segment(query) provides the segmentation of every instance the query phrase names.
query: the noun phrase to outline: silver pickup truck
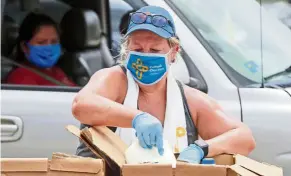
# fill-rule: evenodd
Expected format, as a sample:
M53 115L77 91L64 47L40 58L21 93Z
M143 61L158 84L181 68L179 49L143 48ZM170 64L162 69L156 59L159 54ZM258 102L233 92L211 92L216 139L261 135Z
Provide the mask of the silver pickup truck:
M42 0L28 1L20 0L18 5L13 6L14 1L1 1L2 9L2 30L9 41L2 41L3 46L15 37L15 29L27 11L37 8L44 11L60 21L62 15L72 8L95 12L101 24L96 24L103 32L100 38L103 42L98 46L70 52L64 50L64 55L71 54L71 63L66 64L74 69L68 69L71 77L82 86L95 71L102 68L112 66L115 60L105 54L114 42L120 43L119 38L111 34L118 34L117 23L121 18L122 14L148 4L161 6L169 10L174 17L177 25L177 33L181 41L182 50L177 63L173 66L175 77L188 85L205 92L218 101L228 115L247 124L251 129L258 145L250 156L257 160L284 167L284 175L291 175L291 67L291 31L277 19L262 9L260 14L260 6L255 0L190 0L107 0L97 1L93 0L79 1L75 0L69 1ZM2 103L1 130L2 157L50 157L52 152L58 151L74 154L78 143L78 139L64 130L67 124L80 125L72 116L71 105L74 97L80 88L66 87L50 87L10 85L2 83L1 99ZM16 66L2 62L1 64L2 80ZM89 33L83 41L87 42L96 38L95 34ZM77 25L85 31L91 27L85 22ZM72 32L76 32L74 24L79 22L73 20ZM4 55L2 48L1 56L10 59L8 55ZM3 20L8 16L12 21ZM82 19L88 18L84 12ZM71 35L73 40L77 33ZM121 14L116 16L111 14Z

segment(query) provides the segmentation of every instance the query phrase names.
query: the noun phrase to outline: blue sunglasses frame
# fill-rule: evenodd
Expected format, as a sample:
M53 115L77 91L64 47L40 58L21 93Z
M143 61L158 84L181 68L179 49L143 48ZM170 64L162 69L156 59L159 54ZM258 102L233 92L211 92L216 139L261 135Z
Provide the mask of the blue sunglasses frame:
M150 23L156 27L162 28L163 29L169 33L173 36L175 36L175 30L174 30L172 22L165 17L161 15L154 15L148 14L141 12L133 12L129 14L129 20L128 24L130 24L130 22L133 22L135 24L144 24L150 16L151 20ZM156 17L161 17L165 19L166 21L167 22L162 25L158 25L153 23L153 18L155 18ZM139 23L133 20L132 17L135 14L141 14L145 16L147 18L142 18L144 19L140 22ZM168 23L170 27L171 27L174 32L174 33L170 32L164 28Z

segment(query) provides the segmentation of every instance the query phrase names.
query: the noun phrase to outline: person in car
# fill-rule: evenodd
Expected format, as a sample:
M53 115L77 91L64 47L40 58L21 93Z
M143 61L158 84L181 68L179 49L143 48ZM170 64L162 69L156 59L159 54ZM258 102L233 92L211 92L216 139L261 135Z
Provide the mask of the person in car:
M77 95L72 105L72 113L82 124L86 124L92 126L106 126L117 127L116 132L127 145L132 144L136 136L140 145L144 148L148 148L157 147L161 156L164 152L164 138L170 145L174 153L181 153L177 159L193 163L199 163L205 156L210 157L225 153L248 155L255 148L255 142L250 130L246 125L227 116L215 100L200 91L182 84L175 80L171 72L171 65L175 63L176 57L179 50L179 41L176 36L176 31L173 19L167 10L160 7L152 6L146 6L131 14L130 21L125 38L122 51L122 64L110 68L106 68L95 73L89 82ZM90 156L88 154L76 152L80 155ZM78 150L82 151L79 146Z
M17 46L16 61L26 67L19 67L14 70L9 74L7 79L7 83L12 84L39 85L45 86L60 85L74 86L75 85L66 75L61 68L56 65L60 57L61 51L61 47L59 41L59 34L57 24L49 17L43 14L31 12L25 18L20 26L19 31L19 35L17 41ZM43 76L37 73L40 72L46 76ZM37 72L33 71L33 70L37 70ZM48 80L47 76L51 78L49 78Z

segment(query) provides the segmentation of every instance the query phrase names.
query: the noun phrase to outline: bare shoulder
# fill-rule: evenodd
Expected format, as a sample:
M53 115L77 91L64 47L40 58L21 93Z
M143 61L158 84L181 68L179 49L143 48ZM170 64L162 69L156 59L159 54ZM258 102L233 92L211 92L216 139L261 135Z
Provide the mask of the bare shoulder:
M113 66L115 67L105 68L100 70L95 73L94 74L90 79L89 83L85 86L84 90L96 93L105 97L119 102L123 100L126 94L127 86L127 79L126 75L123 71L120 66Z
M113 66L115 67L105 68L100 70L94 73L94 74L91 78L92 80L105 81L110 81L108 82L115 81L126 81L126 79L127 79L125 74L121 68L120 66Z

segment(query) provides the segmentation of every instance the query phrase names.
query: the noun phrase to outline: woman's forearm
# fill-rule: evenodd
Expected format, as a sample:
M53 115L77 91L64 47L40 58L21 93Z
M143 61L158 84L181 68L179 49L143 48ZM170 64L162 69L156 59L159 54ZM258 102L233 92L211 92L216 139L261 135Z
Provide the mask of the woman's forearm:
M255 142L250 130L249 129L244 127L240 127L229 131L218 136L214 138L205 141L209 144L209 150L208 157L212 157L221 154L226 153L233 154L237 154L248 155L255 147Z
M74 101L72 107L72 112L76 119L77 119L82 123L87 124L93 126L110 126L127 127L131 127L131 123L133 119L140 111L136 109L132 108L126 107L121 104L96 94L91 94L87 96L77 97Z

